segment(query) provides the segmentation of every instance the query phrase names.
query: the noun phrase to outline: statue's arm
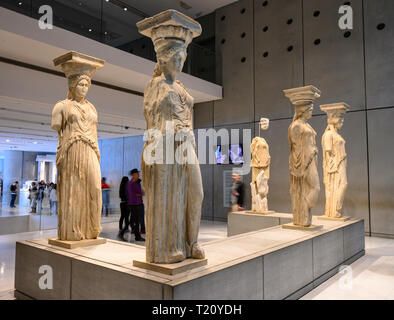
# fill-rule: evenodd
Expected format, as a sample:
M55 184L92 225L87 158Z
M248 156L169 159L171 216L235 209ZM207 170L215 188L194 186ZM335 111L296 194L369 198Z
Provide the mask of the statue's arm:
M322 144L323 150L325 154L325 158L326 160L324 166L328 173L331 173L336 171L337 169L337 165L335 157L335 153L333 145L334 145L333 140L333 136L331 132L327 132L323 135L322 140Z
M304 166L305 166L303 159L304 157L302 143L303 145L302 132L302 128L297 124L293 124L289 131L289 135L291 143L291 170L292 174L298 177L303 177L305 170Z
M53 109L52 114L51 128L56 131L59 132L61 131L63 122L63 110L64 106L62 102L60 102L56 104Z

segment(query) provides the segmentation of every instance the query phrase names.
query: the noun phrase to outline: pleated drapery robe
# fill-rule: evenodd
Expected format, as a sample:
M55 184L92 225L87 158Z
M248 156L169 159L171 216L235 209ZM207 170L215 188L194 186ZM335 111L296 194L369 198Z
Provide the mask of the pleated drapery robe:
M142 177L146 198L146 261L153 263L172 263L181 261L191 256L192 247L197 241L200 222L203 193L200 169L195 151L195 145L189 156L195 158L195 164L185 163L177 163L176 159L171 163L166 163L166 154L170 152L166 144L166 121L172 121L175 131L183 129L194 139L192 123L193 99L187 92L179 81L169 84L163 75L154 78L147 84L144 95L144 114L147 124L147 129L155 129L159 131L164 141L163 146L164 163L147 163L144 155L158 140L151 139L145 142L141 163ZM174 136L170 142L174 144L175 153L180 142L174 142Z
M326 198L325 211L325 215L329 217L338 218L342 216L342 210L344 197L347 187L347 175L346 171L347 165L347 156L345 148L345 141L341 135L334 129L333 125L329 125L322 137L323 157L323 163L324 179ZM328 150L331 154L331 156L328 155Z
M58 148L56 158L56 162L58 173L57 181L58 203L58 239L63 240L74 240L93 239L97 238L101 231L100 223L102 202L101 187L100 156L97 139L97 127L98 119L96 110L92 104L85 100L85 104L81 106L74 101L67 99L56 104L52 114L52 128L58 131Z
M311 208L314 207L318 199L320 188L319 178L317 168L317 160L318 150L316 146L316 131L304 120L298 119L293 121L289 128L288 133L291 150L289 159L290 179L290 190L293 213L293 224L307 227L310 226L312 217Z

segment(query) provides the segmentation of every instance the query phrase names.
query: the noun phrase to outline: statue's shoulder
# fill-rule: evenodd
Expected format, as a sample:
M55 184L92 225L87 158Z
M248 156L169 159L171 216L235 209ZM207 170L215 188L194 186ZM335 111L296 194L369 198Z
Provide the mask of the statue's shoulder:
M155 88L159 87L163 85L165 85L165 79L163 77L159 76L155 77L154 77L147 82L146 88Z
M58 101L55 105L53 109L54 114L56 112L60 112L64 110L67 106L68 105L70 104L70 100L69 99L65 99L65 100Z

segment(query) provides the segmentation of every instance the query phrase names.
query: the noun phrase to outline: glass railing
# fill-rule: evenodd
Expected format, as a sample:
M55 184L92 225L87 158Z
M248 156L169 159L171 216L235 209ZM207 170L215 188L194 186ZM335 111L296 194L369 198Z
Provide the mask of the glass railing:
M27 15L36 19L40 19L44 13L39 13L40 7L47 5L52 8L53 16L53 25L73 32L94 40L150 60L156 61L153 45L150 39L142 36L137 32L136 23L148 16L130 4L135 1L127 0L15 0L1 0L0 5L8 9ZM215 64L214 37L199 44L197 39L188 47L188 58L186 61L183 72L211 82L215 82Z

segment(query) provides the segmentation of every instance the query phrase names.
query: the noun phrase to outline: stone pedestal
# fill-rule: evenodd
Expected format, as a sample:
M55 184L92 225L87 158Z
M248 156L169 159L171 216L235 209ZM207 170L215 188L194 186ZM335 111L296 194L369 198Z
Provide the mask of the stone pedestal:
M348 220L352 217L348 216L343 216L338 218L325 216L326 215L321 215L323 216L318 216L317 219L322 220L337 221L341 221L343 222Z
M52 238L48 239L48 244L57 246L68 249L73 249L83 247L93 246L96 245L105 244L107 240L105 238L89 239L82 240L78 241L70 241L60 240L56 238Z
M174 275L182 273L199 267L207 265L207 259L187 259L181 262L170 264L161 264L151 263L144 261L133 260L133 266L169 275Z
M352 219L345 222L333 221L322 221L323 228L314 232L284 229L279 226L212 241L202 244L208 261L206 265L174 275L169 275L133 266L132 260L143 261L145 258L145 247L109 239L102 245L69 249L48 245L48 238L16 242L15 285L15 296L19 298L80 300L89 299L125 299L215 300L252 299L257 300L288 299L297 299L337 273L342 264L348 265L363 255L365 241L363 220ZM39 286L39 279L44 275L38 271L43 264L52 267L53 290L42 290Z
M316 231L321 229L324 227L321 225L313 225L313 224L309 226L304 226L296 225L292 223L290 223L282 225L282 228L287 229L299 230L308 231Z
M230 236L268 228L292 222L293 216L292 214L280 213L274 212L270 214L261 214L255 213L251 211L242 211L238 212L232 212L228 214L227 227L227 235Z
M263 212L255 211L243 211L246 213L254 214L265 215L269 215L275 213L275 211L269 210L267 211L261 211Z

